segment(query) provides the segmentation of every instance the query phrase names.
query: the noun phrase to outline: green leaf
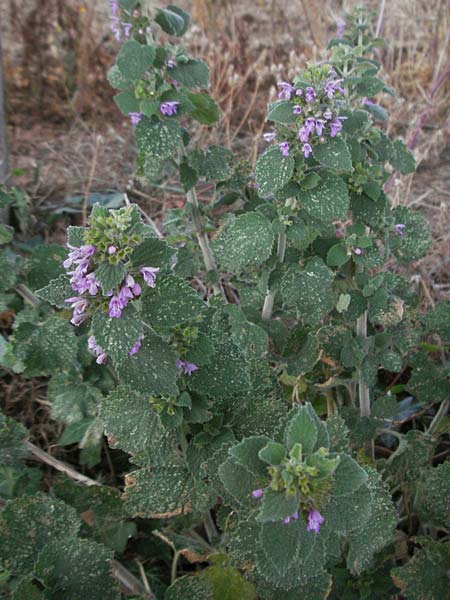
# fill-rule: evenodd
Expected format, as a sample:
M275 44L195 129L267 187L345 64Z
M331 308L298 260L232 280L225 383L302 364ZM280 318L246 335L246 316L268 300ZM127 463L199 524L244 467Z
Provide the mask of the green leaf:
M136 453L148 447L157 446L159 440L164 433L159 416L149 402L148 398L125 386L119 386L101 401L99 414L102 421L111 447L120 449L131 454Z
M360 530L354 531L348 536L349 548L347 559L347 566L353 574L358 575L369 567L375 554L393 541L395 528L397 521L397 516L392 501L388 486L382 481L379 475L375 470L371 470L369 474L368 485L371 495L371 514L369 519Z
M306 224L300 217L294 217L292 220L292 224L287 228L286 233L287 238L297 249L302 251L307 249L310 245L317 237L319 234L318 228Z
M197 182L199 178L197 171L189 166L187 162L184 162L180 164L179 172L180 176L180 180L183 186L184 191L187 192L194 187Z
M127 80L138 80L144 72L152 65L155 57L155 51L154 47L147 45L142 45L134 40L128 40L121 48L116 60L116 63L122 76Z
M80 247L85 244L84 235L86 231L86 227L74 226L69 226L67 229L67 243L73 246Z
M12 240L14 236L14 228L10 226L4 224L0 224L0 245L9 243Z
M33 291L48 284L52 280L65 273L62 263L67 255L66 249L61 246L54 244L42 245L34 249L31 257L27 263L25 268L27 284Z
M182 141L180 124L174 120L168 120L162 121L155 117L149 118L143 117L137 125L135 129L136 142L139 152L152 157L156 157L159 161L176 155Z
M324 174L321 181L318 186L303 193L301 199L301 206L308 214L312 218L322 222L330 223L336 220L345 219L349 206L349 198L347 186L341 178L330 174Z
M424 548L416 550L414 556L407 564L393 569L391 573L395 584L401 591L403 596L408 600L442 600L448 596L448 557L450 553L450 546L449 542L444 543L430 540L426 538L420 538Z
M289 101L282 101L269 104L268 111L267 120L272 121L278 123L295 123L298 115L293 114L293 109L296 103Z
M389 116L387 112L382 106L373 103L367 104L369 103L365 103L363 107L363 108L378 120L384 122L388 120Z
M338 243L331 247L327 254L327 265L331 267L340 267L344 265L350 259L350 255L347 250L346 244Z
M30 574L29 578L22 578L15 589L11 597L11 600L46 600L43 592L39 588L39 587L32 582L33 577Z
M142 297L142 316L143 320L153 327L158 327L169 328L196 319L201 316L202 312L206 307L205 303L196 291L185 281L181 278L169 275L165 276L164 275L158 278L156 287L146 289Z
M270 488L265 488L263 497L260 502L260 511L256 519L259 522L278 522L291 515L298 510L299 504L299 498L297 494L288 494L287 492L275 491Z
M143 325L136 311L132 305L128 305L124 310L120 318L110 318L107 313L97 310L94 314L92 321L92 333L97 343L111 359L115 366L128 359L129 353L132 348L143 333Z
M234 345L228 344L224 344L217 347L215 352L211 357L210 362L191 375L188 381L188 387L192 390L218 400L231 398L236 395L242 396L250 387L250 380L248 370L248 365L244 356Z
M399 172L404 175L415 172L416 168L415 161L413 154L409 151L405 145L401 140L398 139L393 142L393 153L389 159L390 164Z
M326 138L325 142L318 144L313 147L313 156L322 166L339 171L352 171L352 161L350 151L342 137L335 137L333 138Z
M33 496L24 496L9 502L0 514L0 530L2 534L0 538L0 558L6 568L16 574L28 574L39 553L45 545L55 541L61 541L76 535L80 526L80 522L75 510L62 502L41 494Z
M75 293L71 286L69 277L63 273L58 278L51 281L44 287L35 292L38 297L39 298L52 304L61 309L70 307L69 304L64 301L73 296Z
M289 181L292 175L294 168L294 159L292 156L282 157L279 146L272 146L262 155L261 155L257 161L255 169L256 180L258 184L258 194L265 195L272 194L284 187Z
M303 270L298 265L291 265L284 276L281 283L281 292L284 302L289 306L294 306L297 310L298 318L303 322L311 325L320 323L321 319L334 307L334 300L331 287L334 278L334 274L332 270L328 268L320 258L316 257L307 262Z
M220 466L218 470L218 474L226 492L230 495L233 500L240 504L253 505L256 501L252 496L252 492L261 486L262 478L229 456Z
M363 77L361 81L357 84L356 89L360 95L368 97L372 97L382 91L385 86L384 82L378 78L374 77Z
M259 541L267 557L273 565L281 578L297 558L298 550L303 538L301 528L305 526L303 522L295 521L286 525L279 519L275 522L266 522L262 525L260 534ZM288 516L290 516L296 509L296 507Z
M402 262L408 262L418 260L426 255L431 243L430 231L428 223L422 215L403 206L397 206L392 212L395 223L404 224L403 235L391 234L390 243L393 254Z
M119 2L120 7L127 11L127 12L131 12L138 5L139 1L140 0L118 0Z
M415 357L411 363L413 371L411 376L405 388L421 402L425 404L444 401L450 397L450 383L447 379L447 375L445 371L437 365L424 354L420 353ZM429 385L431 380L434 385Z
M0 452L2 459L1 461L3 466L19 468L22 466L21 460L26 456L27 452L25 448L24 442L28 436L28 432L22 424L7 416L0 412Z
M95 415L98 400L101 396L100 390L96 387L88 383L83 382L81 378L73 375L73 372L68 373L64 371L59 373L54 374L48 384L48 398L51 403L52 418L65 423L73 423L80 421L86 417L91 417Z
M25 364L27 376L51 375L55 370L67 368L74 363L77 353L77 339L74 334L73 327L66 321L53 316L44 322L34 326L29 323L22 323L15 332L16 350L16 357Z
M187 62L179 63L177 65L170 69L170 74L171 78L184 85L190 88L207 88L209 84L209 67L204 61L200 60L189 59Z
M80 600L80 598L89 598L93 600L119 600L121 595L111 576L113 551L96 542L69 537L65 539L54 541L45 546L39 555L34 568L35 574L48 590L47 594L48 600Z
M149 330L146 330L144 339L140 350L136 355L128 357L117 365L117 372L122 381L137 391L147 395L164 396L178 396L178 389L176 383L178 372L176 364L177 356L173 349L160 337Z
M242 271L245 267L258 266L270 257L274 240L274 234L269 220L259 212L249 212L237 217L231 214L213 244L213 251L218 261L225 270L232 272Z
M288 423L284 434L286 446L290 451L295 444L300 443L302 447L303 453L308 454L312 453L316 445L318 434L318 429L316 423L312 417L306 406L303 406L296 410L295 410Z
M121 112L126 115L133 112L140 113L140 107L139 102L135 95L134 91L124 91L114 96L114 100ZM147 116L149 115L144 112Z
M328 527L336 533L343 535L347 535L352 532L363 528L369 519L372 511L371 504L371 495L370 491L366 485L361 485L354 493L341 496L331 496L327 506L321 512Z
M418 482L417 487L417 502L420 514L425 523L430 522L435 525L446 529L450 529L450 461L446 461L436 467L427 469Z
M249 471L256 477L265 478L267 475L267 466L259 457L259 452L267 445L270 440L267 436L263 435L261 436L253 436L245 438L240 442L229 449L229 455L232 457Z
M188 471L184 465L170 464L163 467L146 468L129 473L125 478L125 494L124 498L127 509L131 515L149 518L167 518L183 514L189 510L189 501L192 484Z
M201 576L186 575L177 578L166 591L164 598L164 600L184 600L188 598L191 600L213 600L213 587L211 583L204 580Z
M172 36L181 37L186 33L190 23L190 15L175 5L168 5L166 8L158 10L154 18L155 22L159 24L163 31Z
M340 457L340 462L334 474L335 483L333 489L333 494L337 496L350 494L359 489L362 485L366 483L368 476L366 471L360 467L356 461L346 454L342 454Z
M213 98L207 94L203 93L189 93L188 98L193 105L195 109L190 111L191 117L201 123L207 125L211 125L217 122L220 118L220 112L218 107Z
M266 446L259 451L258 455L261 460L271 465L277 466L281 464L285 460L286 456L286 449L283 445L276 442L268 442Z
M191 167L195 169L200 176L205 177L206 181L225 180L232 176L233 170L232 164L233 156L229 149L222 147L213 145L208 147L207 151L195 150L189 154L189 163Z
M135 248L131 257L131 262L133 266L139 268L143 266L165 269L170 269L173 262L173 258L176 253L175 249L168 245L166 241L155 238L148 238Z
M425 328L427 332L437 333L443 341L450 342L450 300L444 300L437 303L435 307L426 314L425 321Z
M108 262L104 262L95 270L95 277L100 283L105 294L116 289L122 282L127 273L127 271L122 263L115 264L111 264Z
M247 581L236 567L226 566L226 558L219 555L212 558L216 564L202 571L200 577L213 585L213 597L222 600L235 600L238 598L241 600L257 600L257 595L253 583ZM192 596L185 596L185 598L192 598Z

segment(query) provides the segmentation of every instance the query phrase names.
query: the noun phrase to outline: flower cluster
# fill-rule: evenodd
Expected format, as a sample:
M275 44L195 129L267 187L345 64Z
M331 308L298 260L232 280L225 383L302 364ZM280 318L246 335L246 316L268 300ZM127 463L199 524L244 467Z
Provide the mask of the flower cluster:
M81 295L87 293L91 296L95 296L98 292L100 285L96 278L94 273L88 273L90 257L94 255L97 250L95 246L91 245L84 245L79 248L69 245L68 246L70 250L68 258L63 263L64 268L69 269L74 266L76 267L67 273L71 276L70 282L72 289L80 295L66 299L66 302L70 303L73 310L73 315L70 323L78 326L84 322L87 318L86 310L89 305L89 300Z
M112 296L109 303L109 317L118 318L121 316L122 312L127 305L129 301L141 294L141 287L130 274L127 274L119 290L118 294Z
M132 27L132 23L126 22L122 22L119 17L119 9L118 0L109 0L111 10L110 23L110 28L116 40L120 42L123 32L124 38L129 38L131 34Z
M303 155L306 159L311 155L314 141L324 142L326 134L333 138L341 131L343 126L342 122L347 117L340 117L333 113L328 103L333 100L336 94L343 94L345 91L342 85L343 79L337 79L335 71L331 69L328 74L328 78L318 86L296 87L289 82L283 81L278 83L279 90L277 99L287 101L293 100L295 104L292 110L293 114L302 118L297 131L297 135L300 142ZM283 157L289 156L291 148L287 140L278 144ZM263 137L267 142L271 142L277 137L274 132L267 132Z

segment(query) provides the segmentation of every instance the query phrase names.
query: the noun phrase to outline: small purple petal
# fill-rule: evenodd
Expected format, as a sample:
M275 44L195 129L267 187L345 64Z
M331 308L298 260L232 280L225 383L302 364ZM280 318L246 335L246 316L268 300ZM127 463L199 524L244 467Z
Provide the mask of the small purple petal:
M320 513L314 509L310 509L308 516L308 520L307 531L313 531L317 534L320 530L320 527L324 521L324 519Z
M288 142L283 142L279 144L280 151L282 156L285 157L289 156L290 151L290 147Z
M357 247L354 250L354 254L358 255L358 256L362 254L362 252L363 252L361 248Z
M293 109L293 114L298 115L300 115L302 112L302 107L300 105L296 105Z
M254 489L251 494L253 498L258 499L259 499L263 496L264 492L263 489Z
M178 359L177 362L177 368L182 369L184 374L190 376L193 372L198 370L198 366L193 363L192 363Z
M397 235L402 236L405 234L404 230L406 227L406 225L401 223L399 223L395 225L395 230L397 234Z
M176 114L177 112L178 107L179 103L178 101L168 101L160 104L160 113L166 116L171 116Z
M159 271L160 269L159 268L149 267L141 267L139 271L143 278L146 284L150 287L155 287L156 283L155 284L156 275Z
M263 137L266 142L272 142L276 137L276 133L274 132L263 133Z
M139 112L129 112L128 115L130 119L131 124L134 126L138 124L142 118L143 117L143 113Z

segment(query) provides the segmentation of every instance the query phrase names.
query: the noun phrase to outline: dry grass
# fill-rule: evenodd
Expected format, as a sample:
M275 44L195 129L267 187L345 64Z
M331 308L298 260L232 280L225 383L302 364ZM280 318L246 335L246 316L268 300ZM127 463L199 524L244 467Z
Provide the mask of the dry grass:
M112 93L105 81L105 73L117 49L108 32L107 3L76 0L0 0L2 11L11 125L10 136L14 166L25 166L26 173L22 180L36 203L61 202L66 193L84 193L91 173L91 190L124 189L133 172L133 154L130 129L111 101ZM309 61L321 59L343 5L348 8L358 2L331 0L183 0L180 4L192 11L194 24L186 43L196 55L206 57L212 72L212 92L224 113L218 131L200 127L196 134L200 143L218 142L255 161L264 124L266 102L274 95L274 84L278 79L292 77ZM370 0L366 3L379 16L380 6L385 5L380 27L390 46L380 54L383 77L397 90L398 98L385 102L392 115L388 132L401 135L413 147L419 167L416 175L392 180L391 194L395 203L408 204L424 212L431 224L434 242L429 256L416 264L410 274L423 277L432 299L450 296L450 221L448 179L450 168L450 120L448 108L450 92L450 8L448 0ZM140 190L146 195L145 206L152 215L180 199L149 189ZM40 174L36 184L32 166L39 166Z

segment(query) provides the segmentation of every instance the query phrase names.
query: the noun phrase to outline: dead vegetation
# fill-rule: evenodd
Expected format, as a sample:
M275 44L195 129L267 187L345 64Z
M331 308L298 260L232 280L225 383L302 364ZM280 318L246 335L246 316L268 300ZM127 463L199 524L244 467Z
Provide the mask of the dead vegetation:
M65 196L132 187L133 163L132 131L111 100L113 93L104 77L118 48L108 30L108 2L89 2L85 0L0 0L10 125L9 134L13 167L24 169L16 182L25 186L35 206L53 206L64 205ZM424 212L431 223L434 241L429 255L410 272L423 290L426 303L450 296L450 221L448 179L450 168L450 117L448 109L450 94L450 6L448 0L369 0L364 3L373 9L376 23L389 45L379 56L383 66L382 75L398 94L396 99L383 99L392 116L388 131L401 134L414 151L419 166L417 175L392 179L390 192L396 203L407 204ZM179 3L192 12L194 25L185 41L195 53L206 58L212 70L212 91L223 113L218 130L200 128L196 135L202 144L219 142L254 161L258 151L267 102L273 96L276 80L292 77L309 61L324 58L327 40L333 35L341 9L361 2L330 0L190 0ZM160 219L162 209L181 201L170 192L149 188L140 190L143 205L152 217Z

